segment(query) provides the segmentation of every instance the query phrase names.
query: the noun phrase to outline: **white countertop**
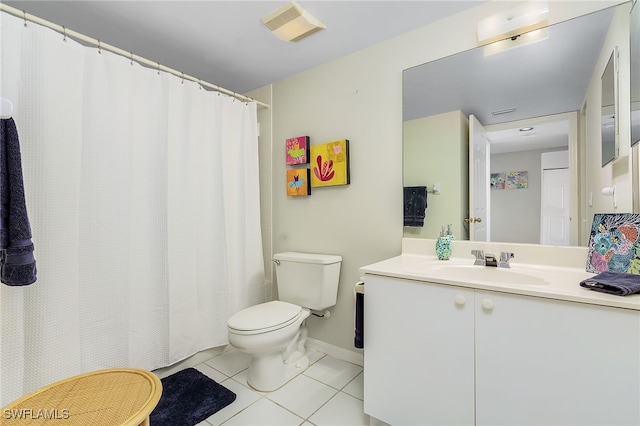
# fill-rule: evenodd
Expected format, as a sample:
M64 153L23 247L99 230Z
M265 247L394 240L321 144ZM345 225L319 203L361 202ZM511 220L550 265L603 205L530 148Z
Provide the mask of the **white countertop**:
M584 268L540 265L511 261L511 268L507 270L500 268L473 265L473 257L454 257L446 261L439 261L435 255L404 253L398 256L359 268L362 274L369 274L443 284L485 290L583 303L629 309L640 311L640 294L625 296L611 295L583 288L578 284L583 280L596 274L586 272Z

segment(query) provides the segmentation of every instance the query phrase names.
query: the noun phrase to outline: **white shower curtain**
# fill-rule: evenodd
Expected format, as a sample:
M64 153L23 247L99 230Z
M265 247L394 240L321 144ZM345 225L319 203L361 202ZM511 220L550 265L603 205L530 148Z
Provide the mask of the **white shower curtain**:
M198 85L156 70L145 68L117 55L81 45L49 30L1 12L1 95L12 100L21 144L24 178L38 271L37 283L24 287L0 286L0 406L34 389L69 376L101 368L132 366L151 369L169 365L198 351L227 343L226 321L233 312L264 300L264 277L260 229L256 106L201 89Z

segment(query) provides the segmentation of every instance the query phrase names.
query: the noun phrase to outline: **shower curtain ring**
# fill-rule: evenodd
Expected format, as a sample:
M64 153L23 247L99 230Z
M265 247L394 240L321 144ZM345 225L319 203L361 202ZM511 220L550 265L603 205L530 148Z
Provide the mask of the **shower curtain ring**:
M101 51L101 42L98 38L98 54L99 54L103 53Z
M23 10L24 28L25 27L27 27L27 20L26 11Z
M157 62L157 74L160 75L160 64L161 63Z
M181 84L184 84L184 72L182 72L181 75L182 75Z
M134 58L133 52L130 52L130 63L132 67L134 65L134 61L133 56Z
M63 28L63 42L66 42L67 41L66 34L66 28L65 26L61 27Z

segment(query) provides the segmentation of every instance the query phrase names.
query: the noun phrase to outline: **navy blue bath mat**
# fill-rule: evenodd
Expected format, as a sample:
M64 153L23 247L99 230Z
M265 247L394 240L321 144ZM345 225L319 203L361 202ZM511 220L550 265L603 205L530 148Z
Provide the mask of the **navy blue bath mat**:
M163 387L162 395L156 407L150 415L150 424L157 426L192 426L199 423L234 401L237 397L234 393L194 368L188 368L161 379Z

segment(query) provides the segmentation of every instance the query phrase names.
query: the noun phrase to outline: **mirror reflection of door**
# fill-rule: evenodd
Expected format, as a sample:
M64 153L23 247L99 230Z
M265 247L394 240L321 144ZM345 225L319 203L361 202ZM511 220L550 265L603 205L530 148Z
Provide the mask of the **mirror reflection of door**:
M490 141L483 125L478 121L474 115L470 115L469 120L469 176L470 182L469 186L470 190L469 195L469 209L470 213L468 219L470 240L475 241L490 241L490 203L489 192L490 182L489 178L490 156Z
M570 179L568 151L543 152L541 158L542 172L541 185L542 189L541 194L540 244L564 246L569 245L570 241L569 223L570 225L569 204Z

